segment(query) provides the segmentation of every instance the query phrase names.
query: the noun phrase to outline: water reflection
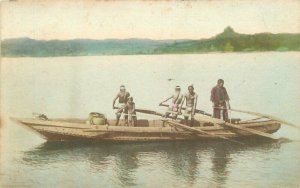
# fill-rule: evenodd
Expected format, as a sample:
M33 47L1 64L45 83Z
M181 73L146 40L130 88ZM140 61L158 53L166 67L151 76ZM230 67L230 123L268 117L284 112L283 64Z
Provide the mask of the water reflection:
M169 143L167 147L163 149L165 149L168 161L173 170L175 175L179 178L185 181L185 184L189 184L187 185L191 186L194 184L196 177L197 179L197 174L199 171L199 165L201 160L201 156L200 153L205 151L204 145L195 142L175 143L177 142L173 143Z
M212 161L213 167L212 165L213 178L215 182L219 185L223 185L226 183L226 179L228 174L227 166L231 161L230 153L227 145L223 143L221 143L219 144L214 146L212 157Z
M244 141L245 145L238 145L226 142L217 141L208 143L185 141L178 142L130 143L117 143L77 142L47 142L29 151L24 152L23 161L26 165L37 166L50 165L54 163L63 163L69 161L77 161L88 162L90 171L97 173L111 171L122 186L136 186L137 178L144 175L138 173L139 168L148 165L142 157L146 156L156 163L156 167L161 168L162 176L166 167L172 172L172 176L181 181L186 185L192 186L199 181L199 177L204 177L211 173L211 178L206 181L212 181L218 185L224 185L230 173L229 165L232 161L232 154L237 155L245 153L257 152L266 153L278 150L283 141L276 141L251 139ZM211 162L211 172L207 172L205 168L206 164Z
M138 154L136 150L134 150L127 152L126 148L116 153L115 158L116 168L115 168L118 179L120 180L123 185L130 186L135 185L135 171L138 167L138 161L137 154Z

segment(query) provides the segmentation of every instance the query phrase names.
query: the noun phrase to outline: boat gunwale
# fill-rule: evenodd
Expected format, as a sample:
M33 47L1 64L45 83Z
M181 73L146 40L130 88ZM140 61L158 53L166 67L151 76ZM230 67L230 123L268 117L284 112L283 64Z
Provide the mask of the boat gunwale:
M103 125L92 125L84 123L80 123L63 121L59 121L56 119L42 120L31 118L10 118L17 122L31 126L46 126L67 128L76 129L80 129L85 130L83 129L92 130L100 130L109 132L111 131L115 131L112 129L123 129L119 132L128 132L132 129L139 130L137 129L146 130L155 130L170 129L171 126L167 126L147 127L141 127L125 126ZM277 124L281 125L278 121L272 120L266 120L262 121L250 122L245 123L241 123L235 124L245 127L258 127L272 125ZM225 126L221 125L219 126L212 126L194 127L196 128L204 131L225 130ZM161 121L157 119L153 121ZM151 121L153 120L149 120L147 121Z

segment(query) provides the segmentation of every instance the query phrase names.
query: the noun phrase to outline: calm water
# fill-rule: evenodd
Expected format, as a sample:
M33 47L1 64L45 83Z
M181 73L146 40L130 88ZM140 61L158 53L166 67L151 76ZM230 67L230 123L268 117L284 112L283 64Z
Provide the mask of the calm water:
M31 131L10 121L11 116L31 117L32 112L44 113L49 117L75 117L86 118L89 112L94 111L105 113L108 117L113 118L112 101L121 84L125 84L132 95L138 107L149 108L164 111L157 105L172 92L175 85L181 85L185 91L188 84L193 84L199 96L198 108L211 112L211 105L209 101L210 90L218 78L223 78L231 99L231 104L234 108L267 113L300 125L300 89L298 81L300 80L300 53L234 53L232 54L172 55L150 56L118 56L84 57L36 58L3 59L1 66L1 157L0 186L9 187L201 187L300 187L300 132L284 126L275 134L283 138L278 141L256 140L243 141L246 145L239 145L223 142L169 142L137 143L76 143L47 142ZM232 117L249 117L241 114L232 113Z

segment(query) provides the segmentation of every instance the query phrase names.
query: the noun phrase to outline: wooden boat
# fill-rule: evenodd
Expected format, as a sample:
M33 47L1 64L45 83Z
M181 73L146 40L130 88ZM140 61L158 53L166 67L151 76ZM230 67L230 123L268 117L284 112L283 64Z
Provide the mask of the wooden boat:
M267 119L257 119L245 121L235 121L233 127L227 126L220 124L199 121L195 121L194 127L190 129L183 125L183 120L178 121L158 119L154 120L140 119L137 122L137 126L134 127L121 125L122 126L115 126L115 120L108 120L107 125L93 125L87 124L85 120L77 119L48 119L26 118L10 118L15 121L26 126L42 135L46 139L50 141L80 140L119 141L151 141L174 140L218 139L223 138L236 138L258 136L257 134L253 134L251 130L265 134L273 133L280 129L281 125L278 121ZM234 126L240 127L237 130Z

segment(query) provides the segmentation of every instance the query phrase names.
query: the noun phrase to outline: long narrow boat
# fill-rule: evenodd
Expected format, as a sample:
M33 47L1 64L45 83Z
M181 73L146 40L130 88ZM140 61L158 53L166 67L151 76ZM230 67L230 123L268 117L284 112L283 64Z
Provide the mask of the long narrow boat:
M138 119L136 127L126 126L114 126L116 120L108 120L107 125L93 125L87 124L85 120L77 119L46 119L44 120L36 118L10 118L13 120L28 127L42 135L46 139L50 141L82 140L117 141L147 141L178 140L215 139L219 137L233 138L237 138L253 136L260 136L244 130L206 122L196 121L193 128L200 131L192 131L176 126L169 121L164 121L161 119L152 120L142 119ZM235 121L234 124L242 128L246 128L266 133L273 133L280 129L281 126L279 122L268 119L256 119L258 120L239 121ZM210 134L204 134L200 132L205 132ZM184 123L179 121L175 123Z

